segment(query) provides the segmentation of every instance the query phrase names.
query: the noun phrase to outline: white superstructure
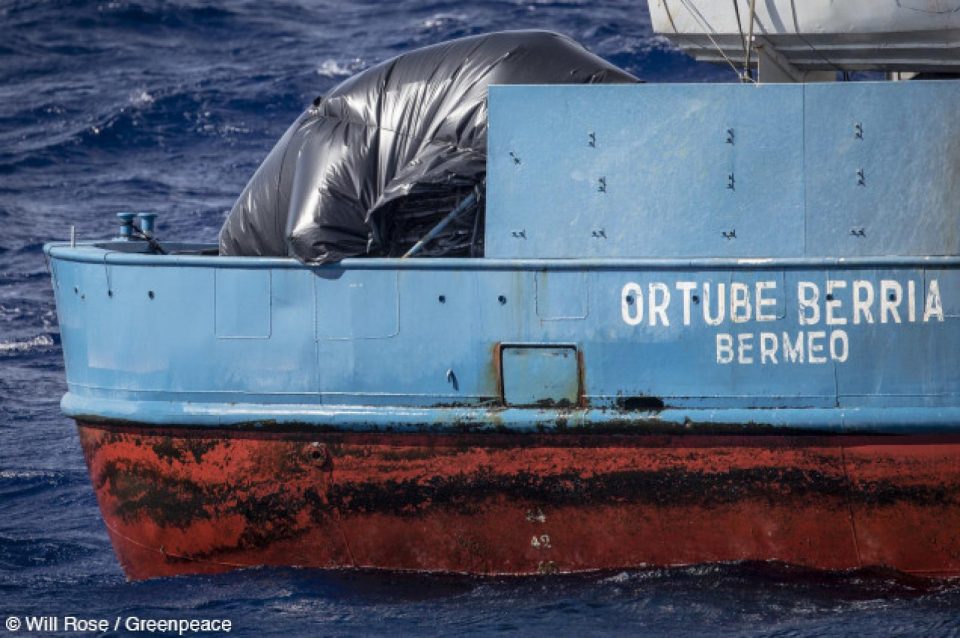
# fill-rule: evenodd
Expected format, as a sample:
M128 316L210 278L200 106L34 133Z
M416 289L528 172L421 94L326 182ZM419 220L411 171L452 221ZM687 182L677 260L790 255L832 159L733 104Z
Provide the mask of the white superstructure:
M835 72L841 70L873 70L915 72L960 72L960 0L753 0L648 0L654 31L665 35L698 60L743 64L747 57L746 44L753 33L751 60L767 66L772 76L783 74L783 79L797 81L808 79L809 72Z

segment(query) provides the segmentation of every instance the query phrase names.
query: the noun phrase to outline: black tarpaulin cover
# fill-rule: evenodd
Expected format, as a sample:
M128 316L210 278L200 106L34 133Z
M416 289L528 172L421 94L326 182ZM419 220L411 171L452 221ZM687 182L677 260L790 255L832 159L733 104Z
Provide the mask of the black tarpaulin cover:
M328 263L354 256L399 256L408 249L483 181L486 169L487 89L490 84L620 83L637 82L634 77L595 56L564 35L539 31L516 31L469 37L413 51L382 63L343 82L305 111L289 128L258 169L229 214L220 232L220 254L248 256L292 256L306 263ZM481 255L483 198L451 224L419 254L426 256Z

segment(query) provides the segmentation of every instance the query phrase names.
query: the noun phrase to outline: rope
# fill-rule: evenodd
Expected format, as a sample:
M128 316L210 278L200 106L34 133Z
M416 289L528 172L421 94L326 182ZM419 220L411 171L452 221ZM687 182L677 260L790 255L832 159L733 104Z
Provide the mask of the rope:
M135 221L131 220L130 224L132 227L132 231L131 235L133 238L142 240L147 242L149 246L154 253L164 255L168 254L166 250L152 237L146 234L142 229Z

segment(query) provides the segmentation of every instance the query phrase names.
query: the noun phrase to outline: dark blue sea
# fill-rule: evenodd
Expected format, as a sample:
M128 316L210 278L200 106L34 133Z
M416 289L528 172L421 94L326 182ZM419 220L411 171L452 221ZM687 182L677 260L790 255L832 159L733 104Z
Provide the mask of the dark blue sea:
M231 619L234 634L254 636L409 634L804 636L825 635L960 635L960 585L923 581L888 572L819 573L777 565L740 564L517 580L260 569L213 577L183 577L128 584L113 554L90 487L73 424L60 414L58 403L65 387L54 302L41 248L44 241L66 238L74 224L81 239L112 235L117 210L160 212L163 238L212 241L235 197L280 134L311 100L356 71L408 49L464 35L514 28L547 28L569 34L609 60L650 81L730 80L727 69L695 64L651 33L646 3L640 0L497 0L467 3L433 0L277 2L241 0L220 3L0 0L0 613L1 617L52 616Z

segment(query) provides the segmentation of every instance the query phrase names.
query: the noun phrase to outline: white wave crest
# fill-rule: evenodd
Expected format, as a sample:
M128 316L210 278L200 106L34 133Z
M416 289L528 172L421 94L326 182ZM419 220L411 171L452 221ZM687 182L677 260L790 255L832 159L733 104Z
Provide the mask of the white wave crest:
M135 106L141 106L153 103L155 99L150 93L145 90L141 90L131 94L130 103Z
M461 24L467 22L468 18L465 14L459 13L438 13L424 20L423 25L424 29L432 29L443 28L453 24Z
M323 61L316 71L318 75L331 78L338 77L344 77L352 75L365 67L365 63L359 58L341 62L331 58Z
M15 352L25 352L55 345L53 339L47 335L40 335L31 339L20 341L0 341L0 354Z
M10 480L11 479L25 479L48 478L60 478L63 473L49 471L35 470L0 470L0 479Z

